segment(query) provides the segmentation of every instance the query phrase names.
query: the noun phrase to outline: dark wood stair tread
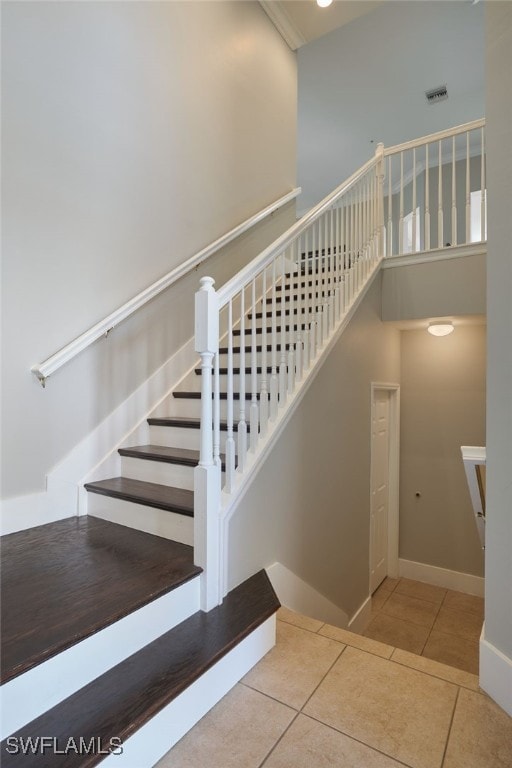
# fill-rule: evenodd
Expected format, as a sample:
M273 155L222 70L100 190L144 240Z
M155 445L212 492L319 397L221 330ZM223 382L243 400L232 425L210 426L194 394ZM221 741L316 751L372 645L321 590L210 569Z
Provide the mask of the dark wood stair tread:
M199 418L187 417L154 417L148 418L149 425L168 427L174 427L194 429L200 429L201 422ZM220 427L221 431L227 431L227 421L220 421ZM238 423L234 421L233 428L235 432L238 430ZM247 422L247 431L250 432L250 424Z
M198 575L202 570L193 564L193 547L92 517L79 516L4 536L1 540L1 575L2 591L1 616L2 684L34 667Z
M200 454L199 450L155 445L143 445L124 448L119 449L119 454L123 456L145 460L149 460L194 467L199 463ZM222 466L222 470L225 471L224 455L221 455Z
M265 571L260 571L230 593L222 604L208 613L198 612L15 733L18 739L51 734L63 748L70 736L82 736L87 744L92 739L100 739L104 749L113 737L117 737L125 741L273 614L280 606ZM105 756L96 754L79 755L71 752L66 755L51 755L51 766L88 768L98 764ZM2 768L21 766L28 768L49 765L48 756L30 754L21 758L6 751L7 741L1 744Z
M228 368L221 367L219 370L219 375L227 375L228 371ZM240 367L233 367L232 371L234 375L239 375L241 371ZM248 365L244 370L246 375L252 374L252 368ZM202 375L202 370L200 367L195 369L196 375ZM257 366L256 369L257 374L261 374L263 370L261 366ZM267 366L266 371L270 375L272 371L272 366ZM215 373L212 369L212 375Z
M193 491L124 477L115 477L85 484L85 489L90 492L112 497L151 507L173 512L193 517Z

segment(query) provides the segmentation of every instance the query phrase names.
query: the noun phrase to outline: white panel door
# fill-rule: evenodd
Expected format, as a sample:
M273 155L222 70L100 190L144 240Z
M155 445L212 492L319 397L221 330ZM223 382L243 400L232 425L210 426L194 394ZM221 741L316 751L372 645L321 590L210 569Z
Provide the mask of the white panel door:
M389 423L390 403L388 391L375 389L373 394L372 411L371 462L371 498L370 521L370 593L374 592L387 575L389 484Z

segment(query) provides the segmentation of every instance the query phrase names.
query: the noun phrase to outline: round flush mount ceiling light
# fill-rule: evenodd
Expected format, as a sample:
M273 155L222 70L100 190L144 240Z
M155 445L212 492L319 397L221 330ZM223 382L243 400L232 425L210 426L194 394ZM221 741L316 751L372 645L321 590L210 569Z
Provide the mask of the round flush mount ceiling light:
M439 337L448 335L453 332L454 328L453 323L449 322L434 322L430 323L427 329L430 334Z
M318 6L322 8L328 7L332 2L332 0L316 0Z

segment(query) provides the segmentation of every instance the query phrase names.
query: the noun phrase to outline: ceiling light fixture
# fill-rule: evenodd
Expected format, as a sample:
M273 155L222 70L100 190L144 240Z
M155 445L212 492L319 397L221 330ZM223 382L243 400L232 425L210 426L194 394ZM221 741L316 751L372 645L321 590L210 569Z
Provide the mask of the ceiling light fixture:
M453 323L449 322L435 322L433 323L429 323L427 330L431 335L440 337L448 335L454 331Z
M318 6L322 8L328 7L332 2L332 0L316 0Z

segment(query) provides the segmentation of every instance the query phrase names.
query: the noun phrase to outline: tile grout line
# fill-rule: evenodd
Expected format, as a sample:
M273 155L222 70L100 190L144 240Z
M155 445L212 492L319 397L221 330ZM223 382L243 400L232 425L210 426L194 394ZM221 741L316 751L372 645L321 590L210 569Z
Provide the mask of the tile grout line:
M441 763L439 768L443 768L445 762L449 740L450 738L457 705L460 693L460 686L458 688L455 700L448 730L446 740L445 746Z
M347 646L344 644L340 651L328 669L310 695L303 704L297 712L295 716L267 754L264 759L259 765L258 768L262 768L265 763L289 730L304 708L321 684L337 662L344 652Z
M415 766L404 761L381 750L372 745L368 744L360 739L334 726L324 722L313 715L300 712L304 716L337 733L391 760L392 760L398 764L406 767L404 768L415 768Z
M439 605L438 609L433 622L421 651L420 656L423 656L423 653L427 645L434 627L438 617L447 595L449 591L446 591L440 604Z

